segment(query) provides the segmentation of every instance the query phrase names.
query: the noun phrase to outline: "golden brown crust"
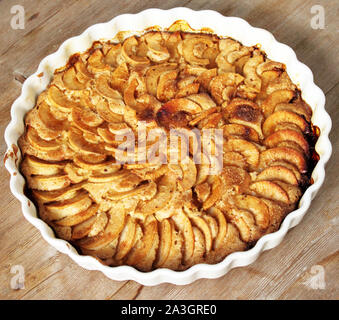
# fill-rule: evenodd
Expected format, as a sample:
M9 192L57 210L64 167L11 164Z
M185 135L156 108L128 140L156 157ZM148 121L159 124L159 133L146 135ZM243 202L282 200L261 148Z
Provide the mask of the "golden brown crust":
M26 179L29 192L39 209L39 216L52 226L58 236L72 242L82 253L92 255L109 265L130 265L145 272L159 267L182 271L197 263L217 263L230 253L250 247L263 235L278 229L283 218L296 207L310 176L310 159L314 142L311 130L311 108L300 98L300 93L287 75L283 64L269 60L257 47L246 47L232 39L220 39L214 35L193 33L151 31L139 37L133 36L118 44L97 42L86 53L73 55L67 65L57 71L49 87L38 97L36 106L25 117L26 130L18 142L24 157L20 168ZM183 138L176 147L168 143L160 157L148 161L147 155L152 151L160 140L159 136L148 139L138 131L141 120L147 134L153 129L182 129L186 135L206 129L220 129L222 133L222 166L217 174L209 172L213 164L209 155L202 151L199 163L195 162L193 146ZM131 132L138 141L134 150L119 150L121 132ZM190 152L188 158L174 163L163 163L161 157L180 155L185 146ZM124 157L137 162L121 164L118 160ZM212 147L217 145L216 139L211 141Z

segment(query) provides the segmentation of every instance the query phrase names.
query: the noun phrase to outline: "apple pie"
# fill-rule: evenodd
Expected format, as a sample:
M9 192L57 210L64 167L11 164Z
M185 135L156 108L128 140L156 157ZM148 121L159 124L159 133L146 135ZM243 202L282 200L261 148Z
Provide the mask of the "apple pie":
M231 38L223 38L207 33L149 31L139 36L131 36L120 42L95 42L86 52L73 55L65 66L56 70L49 86L39 95L35 107L25 116L25 133L20 137L19 144L23 156L20 169L26 179L26 193L36 205L39 217L49 224L58 237L70 242L81 254L90 255L111 266L128 265L142 271L164 268L184 270L198 263L216 264L232 252L246 250L252 247L260 237L277 230L285 216L296 208L303 193L311 182L311 173L317 160L314 148L317 136L311 122L312 110L302 98L300 91L288 76L284 64L270 60L258 46L248 47ZM201 148L199 154L193 140L203 132L212 132L209 139L199 136ZM176 144L171 141L171 132L181 132Z

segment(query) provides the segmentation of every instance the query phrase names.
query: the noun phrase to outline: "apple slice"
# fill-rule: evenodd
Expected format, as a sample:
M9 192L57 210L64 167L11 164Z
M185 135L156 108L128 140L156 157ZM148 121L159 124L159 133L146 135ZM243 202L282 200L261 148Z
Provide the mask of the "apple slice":
M138 66L147 66L150 62L148 58L147 57L139 56L135 54L135 49L138 45L138 43L137 39L133 36L131 36L124 41L122 45L121 55L125 60L126 62L135 67Z
M124 228L121 233L118 244L115 257L116 260L121 260L129 253L132 248L134 244L136 233L136 229L137 224L134 218L132 218L129 214L126 219L126 223Z
M67 163L67 161L56 162L52 161L46 161L27 154L26 154L23 161L22 160L21 169L28 172L32 175L55 175L61 172Z
M279 165L273 165L275 166L270 166L265 169L257 175L256 180L260 181L265 180L273 181L276 180L285 182L293 185L298 186L298 181L293 171L285 166Z
M67 216L59 220L55 221L56 224L62 226L72 226L77 225L87 220L96 214L98 210L99 206L98 204L92 204L89 208L73 215Z
M208 183L210 183L212 185L211 190L211 192L207 199L203 204L203 209L206 210L215 204L221 198L222 194L222 187L221 189L222 183L221 178L218 176L210 176L208 179Z
M260 235L255 225L255 221L253 216L248 210L242 209L238 209L234 208L229 211L228 210L226 214L228 218L236 227L238 229L241 239L245 242L251 242L257 240Z
M157 256L155 263L155 267L162 267L162 266L166 261L169 255L172 245L172 226L169 220L165 219L160 222L159 227L159 234L160 240L158 249Z
M102 72L106 70L110 70L110 66L106 64L103 53L102 53L101 49L98 48L93 51L87 60L89 69L93 72Z
M307 122L311 122L312 112L312 110L309 105L308 105L303 101L295 101L292 103L280 103L276 105L274 111L287 111L294 112L304 117Z
M76 74L75 68L73 67L71 67L63 73L63 75L62 79L65 87L70 90L84 90L86 87L86 83L83 83L78 80Z
M278 184L274 182L270 181L258 181L251 184L250 189L253 191L258 195L265 198L281 202L287 204L290 202L287 192Z
M78 190L80 190L83 186L82 182L65 188L52 191L46 191L34 190L32 191L34 195L39 201L44 202L61 201L69 199L74 198Z
M261 107L262 110L266 118L272 114L275 110L275 108L278 104L283 103L288 103L294 96L294 91L286 89L282 89L284 90L279 90L275 91L271 94L262 102Z
M123 118L123 117L120 113L123 112L124 104L122 100L116 100L120 103L114 103L114 109L119 112L119 113L115 113L111 110L110 106L106 101L102 100L98 102L96 106L96 110L98 114L101 118L109 123L118 123L122 122Z
M246 195L242 194L244 195L239 195L235 196L235 201L236 205L238 208L250 211L254 216L256 223L261 229L266 230L270 222L270 216L268 208L262 200L256 197L250 195Z
M211 231L208 225L205 220L201 217L199 212L195 212L190 209L186 207L184 207L184 211L188 216L192 222L193 225L197 227L203 232L205 240L205 249L207 253L212 249L212 236Z
M110 77L107 75L101 74L96 80L95 84L95 88L99 94L109 99L121 99L121 95L118 90L113 89L110 85Z
M224 145L225 151L229 151L238 152L242 154L245 157L250 169L251 170L255 170L257 167L259 163L259 159L260 155L259 151L256 146L252 143L246 140L242 139L230 138Z
M210 215L216 219L218 224L218 232L213 245L213 249L216 250L220 248L227 234L228 226L227 222L224 215L219 209L215 207L210 207L207 212Z
M57 220L74 215L80 212L88 209L92 203L92 201L87 192L83 191L79 191L74 198L69 199L62 201L54 202L44 205L48 211L49 218L52 220Z
M158 182L158 191L153 199L139 203L136 209L136 213L146 215L144 216L150 215L159 210L163 208L169 202L173 195L176 188L176 178L174 175L164 174Z
M174 222L177 229L182 233L184 240L184 249L183 258L184 262L188 262L191 258L193 254L194 250L194 242L195 244L193 229L190 220L184 212L180 209L175 212L175 214L173 214L171 218Z
M105 246L111 242L118 238L124 227L126 219L126 215L123 209L119 210L116 208L112 208L109 212L109 219L107 224L104 230L96 235L91 237L87 237L79 240L77 243L80 247L85 249L96 250Z
M104 149L102 145L100 144L96 144L90 143L84 139L82 133L76 130L73 129L68 132L68 141L71 148L78 152L81 152L87 154L96 154L100 155L104 153Z
M227 124L223 126L222 125L223 133L224 137L228 138L235 137L241 138L243 139L252 141L258 143L259 141L259 135L256 130L252 128L242 124L232 123L234 124Z
M156 219L152 216L148 216L145 221L143 225L143 236L135 245L129 253L126 260L126 264L134 266L142 270L148 270L151 268L155 258L155 252L154 247L158 247L159 243L158 228L158 223Z
M29 187L32 189L51 191L61 189L69 186L71 182L70 181L68 177L68 175L62 174L58 174L56 175L47 175L49 176L42 175L30 176L32 177L27 177Z
M175 226L173 221L169 219L171 226L172 231L171 242L171 246L169 254L166 260L162 265L161 267L164 268L168 268L173 270L177 270L181 264L183 252L182 253L183 242L183 238L181 233L176 230L175 231Z
M50 106L44 101L39 104L37 108L38 110L38 115L40 119L46 128L55 131L61 131L66 128L65 127L65 121L56 119L50 110Z
M263 151L260 155L260 163L259 167L261 168L265 168L271 163L277 161L285 161L294 165L298 168L299 172L304 173L307 171L307 163L303 155L299 152L293 149L285 147L275 147L277 148L273 148Z
M53 85L48 88L47 92L48 102L54 107L58 108L62 111L65 112L69 112L71 111L73 107L78 105L77 103L73 101L68 99L66 95L57 87Z
M301 116L293 112L287 111L277 111L272 114L267 118L263 124L263 132L265 137L266 137L271 134L275 131L276 127L279 123L291 123L299 127L302 132L306 131L308 127L308 125L305 119Z
M97 214L82 222L76 225L72 228L72 234L71 238L74 240L77 240L86 237L91 230L92 227L98 218L98 214Z
M231 94L225 94L225 89L230 88L236 88L244 79L244 77L239 74L228 72L230 73L226 73L215 76L210 82L210 92L215 101L220 105L225 101L229 101L231 97Z
M234 98L227 106L227 107L223 109L223 114L225 118L229 123L240 124L244 125L251 128L255 130L261 140L263 137L262 128L261 128L263 120L264 119L262 113L257 105L252 101L240 98Z

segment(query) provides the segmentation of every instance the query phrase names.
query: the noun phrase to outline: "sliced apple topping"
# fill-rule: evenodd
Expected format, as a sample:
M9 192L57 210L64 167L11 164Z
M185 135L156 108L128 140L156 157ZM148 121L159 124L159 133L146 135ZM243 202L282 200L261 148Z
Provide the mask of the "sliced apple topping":
M220 105L224 102L229 102L232 97L234 97L236 90L237 86L245 79L240 74L234 73L232 73L228 72L230 73L225 73L217 76L212 79L210 83L210 88L212 97L214 98L216 102Z
M133 66L144 65L148 65L150 62L148 58L143 56L139 56L135 54L135 49L138 44L138 42L136 38L132 36L132 37L127 38L124 42L122 46L121 54L125 61Z
M66 71L64 72L62 80L65 87L70 90L82 90L86 89L87 83L83 83L78 80L77 75L75 68L76 67L71 67Z
M260 155L260 163L259 167L264 168L269 164L275 161L279 161L282 160L290 163L294 165L298 168L299 172L304 173L307 171L307 163L303 155L299 152L293 149L285 147L275 147L277 148L273 148L263 151Z
M285 89L281 90L277 90L275 91L271 94L262 102L261 107L262 110L266 118L272 114L278 104L282 103L286 103L290 101L294 96L294 91Z
M312 110L302 98L303 94L289 78L284 64L268 59L258 46L247 47L232 38L219 38L206 32L196 33L186 24L182 22L169 28L169 32L149 30L139 36L130 36L123 40L126 34L120 34L112 41L96 41L88 51L72 55L67 65L56 70L50 85L37 97L36 106L25 116L25 131L18 141L23 157L19 168L26 179L29 192L38 208L40 218L52 227L57 237L73 242L82 254L91 255L104 264L111 266L128 265L145 272L160 268L184 270L198 263L214 264L220 262L230 253L248 249L263 235L277 230L285 216L296 208L305 188L310 183L308 163L316 138L311 129ZM218 149L219 136L222 143L222 150ZM182 32L181 27L190 32Z

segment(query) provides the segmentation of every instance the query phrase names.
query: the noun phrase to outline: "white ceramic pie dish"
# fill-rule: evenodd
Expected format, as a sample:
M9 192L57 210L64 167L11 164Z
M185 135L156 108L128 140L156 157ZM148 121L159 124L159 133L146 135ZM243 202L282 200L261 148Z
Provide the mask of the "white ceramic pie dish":
M325 177L325 165L330 157L332 149L328 136L331 128L331 120L324 107L325 103L325 96L321 89L314 84L312 71L305 65L298 61L294 51L289 47L276 41L272 34L265 30L252 27L244 20L234 17L225 17L215 11L195 11L185 8L176 8L171 10L149 9L136 14L126 14L115 17L111 21L91 26L80 35L66 40L56 52L43 59L39 65L38 70L24 82L21 94L14 102L11 109L11 121L5 131L5 138L7 149L5 165L10 174L10 188L15 197L20 200L25 218L39 230L46 241L59 251L68 255L79 265L90 270L99 270L112 280L133 280L145 285L156 285L161 283L188 284L200 278L217 278L227 273L231 268L248 265L256 260L262 251L276 247L283 239L289 229L297 225L302 219L323 182ZM112 39L120 31L131 31L127 36L133 33L137 34L152 26L157 26L164 29L168 27L178 20L185 20L194 29L210 28L219 36L228 36L240 41L243 45L250 46L258 44L270 59L284 63L288 73L293 82L298 85L302 92L302 97L311 107L313 111L312 123L320 128L320 135L315 148L320 158L312 174L314 182L302 196L298 209L288 214L278 231L264 236L248 251L232 253L221 262L213 265L203 264L195 265L187 270L178 272L167 269L160 269L150 272L141 272L132 267L127 266L111 267L103 265L93 257L78 254L74 247L66 241L56 238L51 228L43 221L37 217L37 211L34 205L23 193L25 181L18 169L21 155L17 147L17 142L24 130L24 117L27 112L34 107L37 97L48 85L53 75L54 70L65 65L72 54L85 51L91 46L93 41Z

